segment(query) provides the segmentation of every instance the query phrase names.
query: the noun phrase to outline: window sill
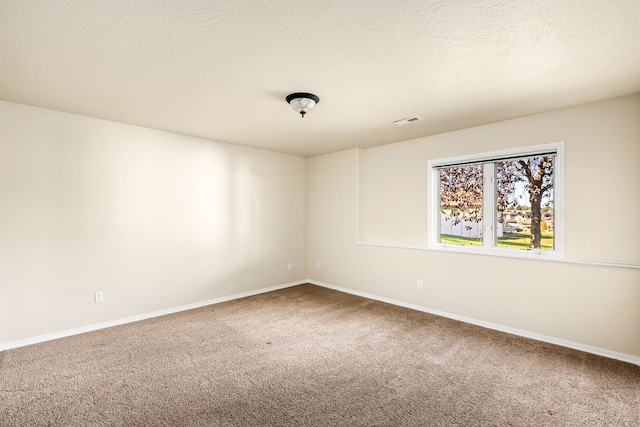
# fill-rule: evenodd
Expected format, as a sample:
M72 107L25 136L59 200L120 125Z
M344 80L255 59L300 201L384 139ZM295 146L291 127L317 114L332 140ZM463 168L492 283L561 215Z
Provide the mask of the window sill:
M562 256L556 252L530 251L527 250L517 251L506 249L502 250L498 249L475 248L466 246L447 245L417 246L391 244L361 241L355 241L356 246L357 245L394 248L416 250L456 253L507 258L512 258L576 264L605 267L623 269L640 270L640 264L598 260L567 258Z

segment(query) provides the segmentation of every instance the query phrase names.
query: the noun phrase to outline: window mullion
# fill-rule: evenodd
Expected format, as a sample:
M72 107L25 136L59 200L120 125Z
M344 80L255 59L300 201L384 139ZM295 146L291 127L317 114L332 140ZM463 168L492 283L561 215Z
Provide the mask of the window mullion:
M496 248L496 204L495 163L483 163L483 247L488 248Z

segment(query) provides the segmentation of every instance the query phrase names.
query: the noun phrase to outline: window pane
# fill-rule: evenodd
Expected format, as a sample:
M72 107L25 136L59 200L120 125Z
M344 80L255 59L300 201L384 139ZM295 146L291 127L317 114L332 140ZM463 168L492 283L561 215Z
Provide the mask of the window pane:
M440 229L439 241L443 243L450 243L468 245L482 245L482 211L483 189L483 165L466 165L439 169Z
M554 250L554 221L553 200L554 170L555 156L549 156L537 156L496 162L496 179L497 213L496 217L497 245L503 247L526 249Z

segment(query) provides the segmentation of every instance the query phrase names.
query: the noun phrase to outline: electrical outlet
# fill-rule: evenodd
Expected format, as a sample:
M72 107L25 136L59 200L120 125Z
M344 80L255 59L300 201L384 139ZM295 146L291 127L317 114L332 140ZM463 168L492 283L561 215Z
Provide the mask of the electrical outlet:
M418 288L422 288L423 287L423 283L421 279L417 279L417 286Z
M318 260L316 263L316 269L320 269L320 263Z
M289 262L288 265L288 270L292 270L293 268L293 263Z
M103 302L104 298L104 295L102 291L98 291L94 293L94 303L98 303Z

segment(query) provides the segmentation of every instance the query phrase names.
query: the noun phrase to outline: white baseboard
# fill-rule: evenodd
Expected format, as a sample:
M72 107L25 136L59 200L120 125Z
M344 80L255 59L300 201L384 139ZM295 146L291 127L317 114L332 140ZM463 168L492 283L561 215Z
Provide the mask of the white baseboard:
M79 334L148 319L193 309L259 294L308 283L308 280L300 280L279 285L213 299L152 312L80 327L65 330L14 341L0 343L0 351L12 349Z
M370 299L424 312L491 329L565 347L613 359L635 364L640 366L640 357L625 354L587 345L531 332L458 315L429 308L358 291L329 284L313 280L307 280L306 282L316 285Z
M12 349L97 330L193 309L277 290L308 283L350 294L440 316L467 323L519 336L553 344L601 356L634 364L640 366L640 357L630 355L544 335L505 326L429 308L338 286L314 280L307 279L274 286L199 302L119 319L70 329L9 342L0 343L0 351Z

